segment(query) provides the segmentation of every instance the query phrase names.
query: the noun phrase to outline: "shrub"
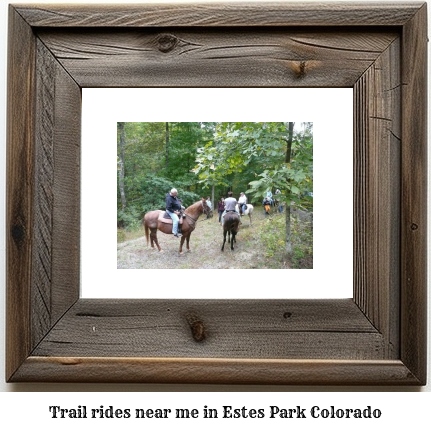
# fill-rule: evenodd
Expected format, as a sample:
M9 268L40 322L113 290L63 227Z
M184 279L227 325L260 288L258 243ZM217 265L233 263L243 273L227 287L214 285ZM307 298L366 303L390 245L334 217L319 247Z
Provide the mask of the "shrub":
M313 260L313 227L311 222L305 222L291 216L291 228L292 256L291 267L299 269L312 268ZM278 214L270 218L266 219L261 228L259 229L258 234L262 243L262 249L265 250L265 257L281 262L286 259L285 244L285 214Z
M141 213L138 208L131 206L133 207L128 207L124 210L117 210L117 225L124 227L128 231L133 231L139 229L141 222Z

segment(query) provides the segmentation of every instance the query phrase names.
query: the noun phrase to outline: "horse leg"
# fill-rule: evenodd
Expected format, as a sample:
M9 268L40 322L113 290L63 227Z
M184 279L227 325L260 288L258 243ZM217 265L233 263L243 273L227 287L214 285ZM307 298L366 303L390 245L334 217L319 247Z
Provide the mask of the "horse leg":
M149 242L149 229L148 225L147 225L144 220L144 225L146 240L147 246L148 248Z
M183 254L182 249L184 243L185 237L186 236L182 236L180 242L179 254Z
M191 233L187 235L186 238L186 243L187 251L190 252L191 252L189 244L190 243L190 239Z
M150 241L151 248L155 249L154 248L154 231L152 228L149 233L149 236L147 236L147 246L150 244L148 244ZM146 225L146 230L148 229Z
M232 252L234 249L234 241L236 244L236 233L234 230L232 233L231 248Z
M223 242L222 246L221 251L224 251L224 248L226 240L226 233L227 233L225 229L223 232Z
M158 242L157 235L157 231L155 228L153 231L152 229L150 235L151 241L151 245L154 249L154 245L155 243L157 247L159 252L161 252L162 251L160 246Z

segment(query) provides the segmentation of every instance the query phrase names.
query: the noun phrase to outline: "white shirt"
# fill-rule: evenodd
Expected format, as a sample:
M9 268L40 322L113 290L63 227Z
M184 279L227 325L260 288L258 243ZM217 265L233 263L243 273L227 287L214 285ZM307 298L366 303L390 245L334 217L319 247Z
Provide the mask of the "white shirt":
M246 204L247 202L247 197L244 195L243 195L239 197L238 202L240 204Z

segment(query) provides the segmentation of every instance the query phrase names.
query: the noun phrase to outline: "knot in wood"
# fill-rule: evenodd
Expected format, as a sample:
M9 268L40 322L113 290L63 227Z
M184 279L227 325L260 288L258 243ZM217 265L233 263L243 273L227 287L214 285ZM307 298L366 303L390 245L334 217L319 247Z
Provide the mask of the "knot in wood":
M411 230L417 230L418 229L418 225L416 223L412 223L411 226Z
M193 339L197 342L201 342L205 340L206 336L206 329L201 319L199 319L195 316L188 316L187 319L192 335Z
M17 245L21 245L24 242L25 238L25 227L20 223L16 223L11 226L11 235L14 241Z
M307 69L307 65L306 61L300 61L302 62L298 62L294 65L293 69L297 77L297 78L301 79L301 78L305 77L305 76L307 72L306 67Z
M171 51L176 47L178 43L178 39L176 36L169 34L164 34L162 35L161 35L157 38L158 50L164 53Z

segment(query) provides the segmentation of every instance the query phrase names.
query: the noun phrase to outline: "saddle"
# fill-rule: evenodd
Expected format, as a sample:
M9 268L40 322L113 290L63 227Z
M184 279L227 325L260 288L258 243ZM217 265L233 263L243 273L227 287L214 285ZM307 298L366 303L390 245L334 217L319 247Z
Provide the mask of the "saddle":
M158 219L160 222L168 224L173 224L173 223L172 219L169 214L165 211L166 212L160 212ZM181 225L183 222L183 218L180 214L179 219L179 224Z

